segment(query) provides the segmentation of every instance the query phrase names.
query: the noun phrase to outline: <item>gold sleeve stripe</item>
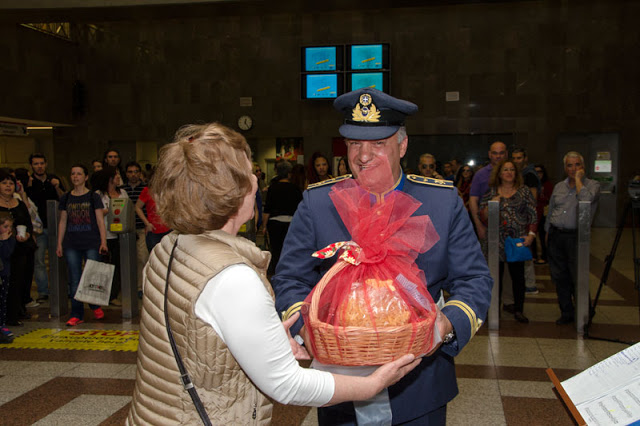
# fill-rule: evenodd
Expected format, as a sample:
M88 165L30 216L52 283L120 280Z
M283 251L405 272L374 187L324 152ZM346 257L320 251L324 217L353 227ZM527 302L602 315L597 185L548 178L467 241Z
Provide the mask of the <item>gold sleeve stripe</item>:
M475 327L475 315L474 315L472 310L468 309L468 306L465 304L463 304L456 300L446 302L445 306L455 306L462 310L468 317L470 322L471 329L473 330Z
M284 312L282 316L282 320L284 321L291 317L293 315L300 310L304 302L298 302L293 305L286 311Z
M477 319L475 312L465 303L461 301L457 300L446 302L445 306L455 306L462 310L468 317L470 321L471 331L471 338L475 334L482 324L482 321Z

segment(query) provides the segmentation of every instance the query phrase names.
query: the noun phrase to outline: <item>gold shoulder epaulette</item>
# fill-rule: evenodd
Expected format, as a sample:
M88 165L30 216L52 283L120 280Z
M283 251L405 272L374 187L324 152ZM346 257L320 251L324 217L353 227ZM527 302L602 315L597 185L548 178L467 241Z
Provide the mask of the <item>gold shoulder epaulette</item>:
M307 190L327 185L333 184L352 177L351 173L347 175L345 175L330 179L308 185Z
M454 185L452 181L448 180L438 179L431 178L413 174L408 174L407 177L408 180L415 183L439 187L444 188L453 189Z

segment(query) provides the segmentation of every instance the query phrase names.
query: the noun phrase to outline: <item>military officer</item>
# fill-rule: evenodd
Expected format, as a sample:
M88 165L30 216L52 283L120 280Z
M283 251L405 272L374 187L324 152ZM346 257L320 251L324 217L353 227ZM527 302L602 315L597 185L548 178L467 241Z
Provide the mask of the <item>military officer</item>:
M381 199L392 190L403 191L423 203L413 215L429 215L440 239L429 251L418 256L416 263L425 273L430 294L439 304L443 315L438 315L437 328L443 340L443 344L402 380L388 389L389 393L393 424L444 425L446 420L446 404L457 395L457 387L453 359L471 339L485 319L490 302L492 282L487 265L462 202L451 182L402 173L400 161L407 151L408 139L404 125L405 118L418 110L416 105L370 88L345 93L334 101L334 107L346 117L339 131L347 143L349 164L356 180L361 171L377 168L381 171L373 176L384 176L383 170L391 168L392 180L385 187L385 182L377 182L379 189L374 195ZM299 311L304 300L321 277L334 263L336 258L321 260L310 255L332 243L351 239L329 197L333 183L352 177L348 175L310 186L296 212L285 240L281 258L272 281L276 296L276 307L285 319ZM353 403L344 403L336 406L319 408L318 415L320 425L357 424ZM303 322L299 321L290 331L304 336ZM444 304L443 290L450 295Z

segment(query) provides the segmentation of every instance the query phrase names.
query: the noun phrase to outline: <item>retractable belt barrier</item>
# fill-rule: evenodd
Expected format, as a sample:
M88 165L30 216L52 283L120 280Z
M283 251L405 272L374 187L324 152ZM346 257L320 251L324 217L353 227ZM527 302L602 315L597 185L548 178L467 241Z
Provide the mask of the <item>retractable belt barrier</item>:
M52 317L61 317L69 314L68 289L68 282L66 269L63 265L63 260L57 256L56 251L57 247L59 214L58 205L58 201L54 200L48 200L46 205L47 207L49 270L49 279L50 293L49 297L50 309L50 313Z
M488 264L491 275L494 281L493 285L491 302L488 315L489 330L499 330L500 308L499 264L499 201L488 201L488 227L487 231L488 249Z
M575 323L578 334L582 334L584 327L589 322L589 312L590 298L589 294L590 258L591 217L591 202L587 201L579 201L578 213L578 243L576 261L577 270L576 275L575 302Z

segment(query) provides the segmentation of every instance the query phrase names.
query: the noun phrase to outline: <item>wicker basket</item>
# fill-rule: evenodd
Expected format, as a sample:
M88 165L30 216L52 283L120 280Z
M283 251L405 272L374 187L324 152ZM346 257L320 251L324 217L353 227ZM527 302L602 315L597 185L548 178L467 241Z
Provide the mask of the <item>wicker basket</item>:
M416 324L410 324L399 326L379 327L375 329L369 327L337 326L320 321L317 316L320 296L328 283L336 274L350 264L339 260L324 276L317 285L312 296L308 314L309 322L307 329L312 333L315 344L315 358L322 363L349 366L380 365L394 360L406 354L411 353L418 356L423 354L431 341L436 314Z

